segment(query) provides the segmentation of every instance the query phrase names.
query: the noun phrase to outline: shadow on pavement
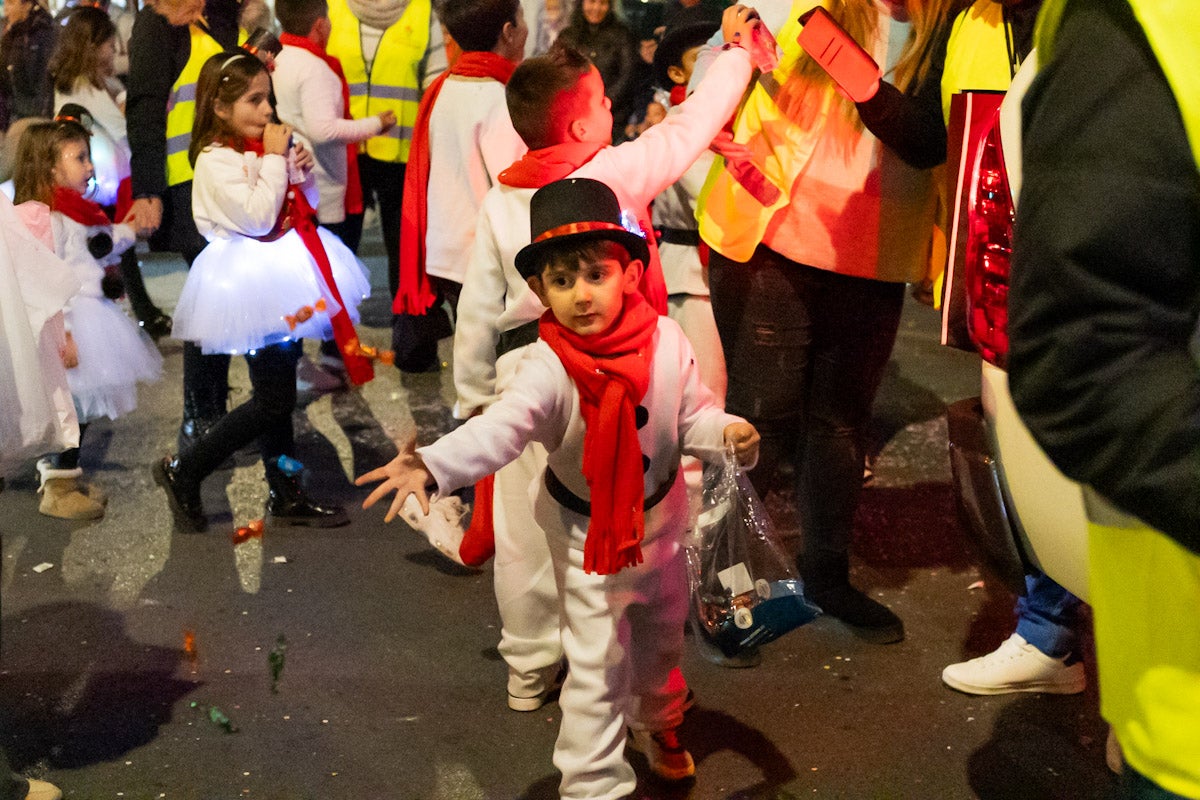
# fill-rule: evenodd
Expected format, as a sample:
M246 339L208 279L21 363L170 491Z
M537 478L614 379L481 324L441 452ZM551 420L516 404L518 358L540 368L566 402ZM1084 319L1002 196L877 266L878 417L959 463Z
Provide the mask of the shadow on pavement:
M0 680L0 727L4 736L4 747L17 770L42 761L56 769L69 769L115 759L157 738L159 727L169 722L174 703L201 685L174 677L185 654L180 650L140 644L125 635L123 615L91 604L65 602L39 606L4 619L4 672Z

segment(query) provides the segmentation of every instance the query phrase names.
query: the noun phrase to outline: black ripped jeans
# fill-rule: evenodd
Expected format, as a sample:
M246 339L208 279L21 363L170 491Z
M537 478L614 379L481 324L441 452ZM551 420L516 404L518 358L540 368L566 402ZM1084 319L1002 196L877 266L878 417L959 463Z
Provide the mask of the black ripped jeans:
M294 455L294 433L292 417L296 402L296 366L302 351L301 342L293 341L264 347L246 355L252 387L252 397L224 416L187 451L178 455L178 477L185 486L197 486L223 462L244 446L257 439L264 464L280 455Z
M770 487L782 457L793 461L796 471L797 504L804 540L806 573L821 564L845 563L863 478L863 435L897 332L906 285L853 277L798 264L760 245L748 263L736 263L712 251L710 263L711 302L728 369L727 411L747 418L762 435L760 461L750 477L761 495Z

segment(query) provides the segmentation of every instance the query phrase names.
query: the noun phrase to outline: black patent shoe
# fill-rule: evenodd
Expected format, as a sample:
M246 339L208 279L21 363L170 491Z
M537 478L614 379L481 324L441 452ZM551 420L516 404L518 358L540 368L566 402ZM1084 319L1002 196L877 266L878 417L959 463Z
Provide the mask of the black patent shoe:
M302 485L303 465L287 456L281 456L264 463L269 490L266 512L271 521L282 525L327 528L343 526L349 523L349 517L341 507L319 505L307 496Z
M159 310L145 318L139 321L139 326L156 342L165 337L169 336L171 332L173 321L171 317Z
M185 418L180 427L177 437L177 453L182 454L188 452L221 418ZM235 464L234 460L231 456L220 463L216 468L222 470L234 469Z
M152 475L155 482L165 491L173 516L175 531L182 533L201 533L207 530L207 521L204 515L198 490L186 491L180 486L177 463L169 457L165 457L152 466Z

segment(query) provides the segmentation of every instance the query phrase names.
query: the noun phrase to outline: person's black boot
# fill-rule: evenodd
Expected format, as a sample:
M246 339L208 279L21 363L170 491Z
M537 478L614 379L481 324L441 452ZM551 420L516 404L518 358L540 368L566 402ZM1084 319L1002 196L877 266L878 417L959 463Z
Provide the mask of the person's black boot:
M349 517L342 508L335 506L320 506L307 497L301 484L303 464L287 456L280 456L276 459L264 462L267 480L270 489L266 507L267 514L272 522L295 526L306 526L323 528L343 526L349 523Z
M175 530L182 533L200 533L207 530L207 522L202 509L199 487L185 487L178 474L178 462L166 456L152 466L153 479L166 493L173 517Z
M804 581L805 596L826 614L843 622L861 639L876 644L888 644L902 641L905 636L903 621L889 609L855 588L849 581L849 554L814 553L805 555L801 570Z

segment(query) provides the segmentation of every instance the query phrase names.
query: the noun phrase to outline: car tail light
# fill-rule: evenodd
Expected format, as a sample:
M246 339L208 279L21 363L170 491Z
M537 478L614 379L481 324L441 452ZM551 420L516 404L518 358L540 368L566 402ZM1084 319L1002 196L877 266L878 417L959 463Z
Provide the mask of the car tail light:
M1002 151L998 113L979 147L971 178L969 198L965 269L968 328L971 339L984 359L998 367L1005 368L1008 354L1007 305L1010 277L1012 230L1015 211Z

